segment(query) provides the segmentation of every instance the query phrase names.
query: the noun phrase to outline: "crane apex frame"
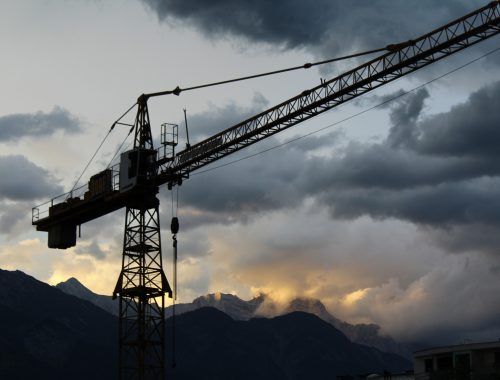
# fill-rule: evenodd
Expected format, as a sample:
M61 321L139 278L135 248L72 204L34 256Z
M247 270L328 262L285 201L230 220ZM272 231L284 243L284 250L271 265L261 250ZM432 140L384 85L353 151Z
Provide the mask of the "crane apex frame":
M180 184L192 172L257 142L435 62L500 33L500 1L496 0L481 8L413 40L387 46L387 52L338 76L300 94L175 154L177 135L176 125L168 140L162 129L162 148L154 149L147 103L150 98L170 94L180 95L181 89L141 95L136 102L137 112L134 124L134 149L122 153L120 163L92 176L88 184L33 208L32 223L38 231L48 231L48 247L66 249L75 245L77 226L124 207L126 211L122 261L122 268L113 295L120 298L120 356L120 379L162 379L164 375L164 299L166 293L172 298L172 291L162 267L158 193L160 185L167 184L169 189Z

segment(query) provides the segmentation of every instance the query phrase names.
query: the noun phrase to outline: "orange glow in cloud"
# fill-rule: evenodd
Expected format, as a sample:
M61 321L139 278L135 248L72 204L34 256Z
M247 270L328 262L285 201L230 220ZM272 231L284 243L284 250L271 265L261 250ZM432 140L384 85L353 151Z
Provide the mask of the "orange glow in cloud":
M364 289L360 289L350 293L343 297L342 302L344 305L349 306L354 304L359 301L363 299L367 293L369 289L370 288L366 288Z

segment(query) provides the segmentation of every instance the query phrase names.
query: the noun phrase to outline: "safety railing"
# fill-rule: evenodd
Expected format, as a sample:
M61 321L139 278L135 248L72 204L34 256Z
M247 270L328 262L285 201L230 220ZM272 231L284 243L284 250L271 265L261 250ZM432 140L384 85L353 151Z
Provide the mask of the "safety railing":
M74 204L86 201L85 195L89 190L89 182L68 192L59 195L43 203L32 208L32 223L34 224L40 220L49 217L50 208L59 204L65 203L70 206ZM119 163L108 168L111 172L111 191L118 191L120 186L119 181Z

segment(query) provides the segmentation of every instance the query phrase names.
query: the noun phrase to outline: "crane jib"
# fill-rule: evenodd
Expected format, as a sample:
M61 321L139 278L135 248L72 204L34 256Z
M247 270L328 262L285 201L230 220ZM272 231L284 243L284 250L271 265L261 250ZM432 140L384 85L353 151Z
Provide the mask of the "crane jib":
M494 1L488 5L417 38L403 43L388 46L388 52L346 72L250 118L178 153L174 160L166 166L160 167L158 184L168 182L171 174L186 175L200 168L259 141L359 96L466 48L500 33L500 2Z

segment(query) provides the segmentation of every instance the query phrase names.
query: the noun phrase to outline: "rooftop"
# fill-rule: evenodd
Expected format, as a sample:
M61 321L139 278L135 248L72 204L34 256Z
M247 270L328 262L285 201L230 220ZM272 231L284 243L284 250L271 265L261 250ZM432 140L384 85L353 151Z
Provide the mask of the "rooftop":
M417 351L412 354L415 358L433 355L453 352L458 351L470 351L474 350L495 349L497 348L500 349L500 339L499 341L463 344L446 346L436 347L426 349Z

